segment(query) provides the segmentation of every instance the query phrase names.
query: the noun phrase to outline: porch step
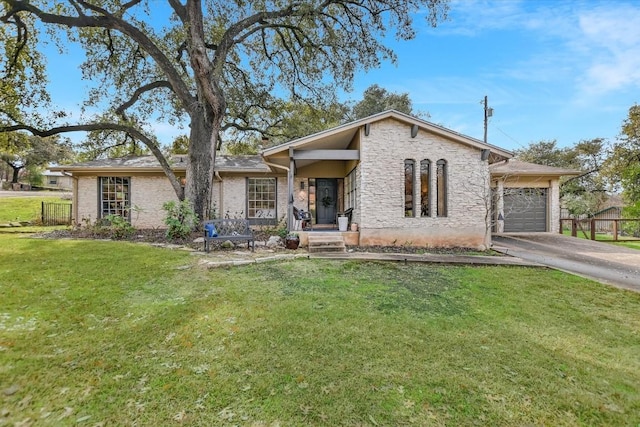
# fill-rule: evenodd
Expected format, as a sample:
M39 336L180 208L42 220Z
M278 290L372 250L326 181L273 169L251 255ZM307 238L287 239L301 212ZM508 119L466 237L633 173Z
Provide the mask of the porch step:
M346 252L346 248L344 239L340 233L331 232L321 233L313 232L315 233L309 233L308 238L308 249L309 253L328 252Z

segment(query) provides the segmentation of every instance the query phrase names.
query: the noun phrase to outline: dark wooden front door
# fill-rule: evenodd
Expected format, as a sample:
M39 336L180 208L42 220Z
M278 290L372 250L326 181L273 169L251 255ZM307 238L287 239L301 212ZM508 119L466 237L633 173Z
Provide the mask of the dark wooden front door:
M324 179L318 178L316 181L316 220L317 224L334 224L337 210L337 179Z

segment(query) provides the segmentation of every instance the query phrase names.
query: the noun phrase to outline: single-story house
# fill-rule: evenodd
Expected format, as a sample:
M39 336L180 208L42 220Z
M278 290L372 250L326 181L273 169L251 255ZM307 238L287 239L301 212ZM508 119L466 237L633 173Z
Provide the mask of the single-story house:
M300 230L302 244L306 234L326 229L335 229L340 213L349 212L354 231L342 232L349 245L388 245L485 247L490 243L491 231L540 231L557 232L559 227L559 177L575 172L514 161L511 152L418 118L394 111L387 111L267 149L254 156L217 156L215 171L216 181L212 189L213 211L216 217L239 217L248 219L252 224L275 224L284 220L291 231L301 224L293 214L302 210L310 214L311 230ZM119 159L101 160L51 168L73 177L73 216L78 225L113 213L122 215L138 228L163 227L162 204L177 197L153 156ZM171 163L178 176L185 176L186 159L175 156ZM520 214L520 205L528 206L533 198L536 209L533 224L527 214Z
M44 181L44 187L48 188L52 188L64 190L72 190L72 178L58 171L45 170L43 173Z

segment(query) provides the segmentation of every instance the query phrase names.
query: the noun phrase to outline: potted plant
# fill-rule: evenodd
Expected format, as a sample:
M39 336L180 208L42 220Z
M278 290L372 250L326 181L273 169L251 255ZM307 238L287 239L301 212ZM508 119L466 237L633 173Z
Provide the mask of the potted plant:
M300 241L298 233L293 232L289 232L285 238L285 247L288 249L297 249Z

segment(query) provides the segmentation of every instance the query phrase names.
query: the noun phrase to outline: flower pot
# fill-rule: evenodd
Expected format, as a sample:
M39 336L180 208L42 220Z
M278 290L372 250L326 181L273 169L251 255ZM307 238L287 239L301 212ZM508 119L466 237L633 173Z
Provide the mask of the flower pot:
M289 237L285 238L285 247L288 249L298 249L299 243L300 242L299 237Z
M356 223L352 223L351 226L351 231L353 232L357 232L358 230L358 224Z
M338 217L338 225L339 231L347 231L348 224L349 218L345 216L343 217Z

